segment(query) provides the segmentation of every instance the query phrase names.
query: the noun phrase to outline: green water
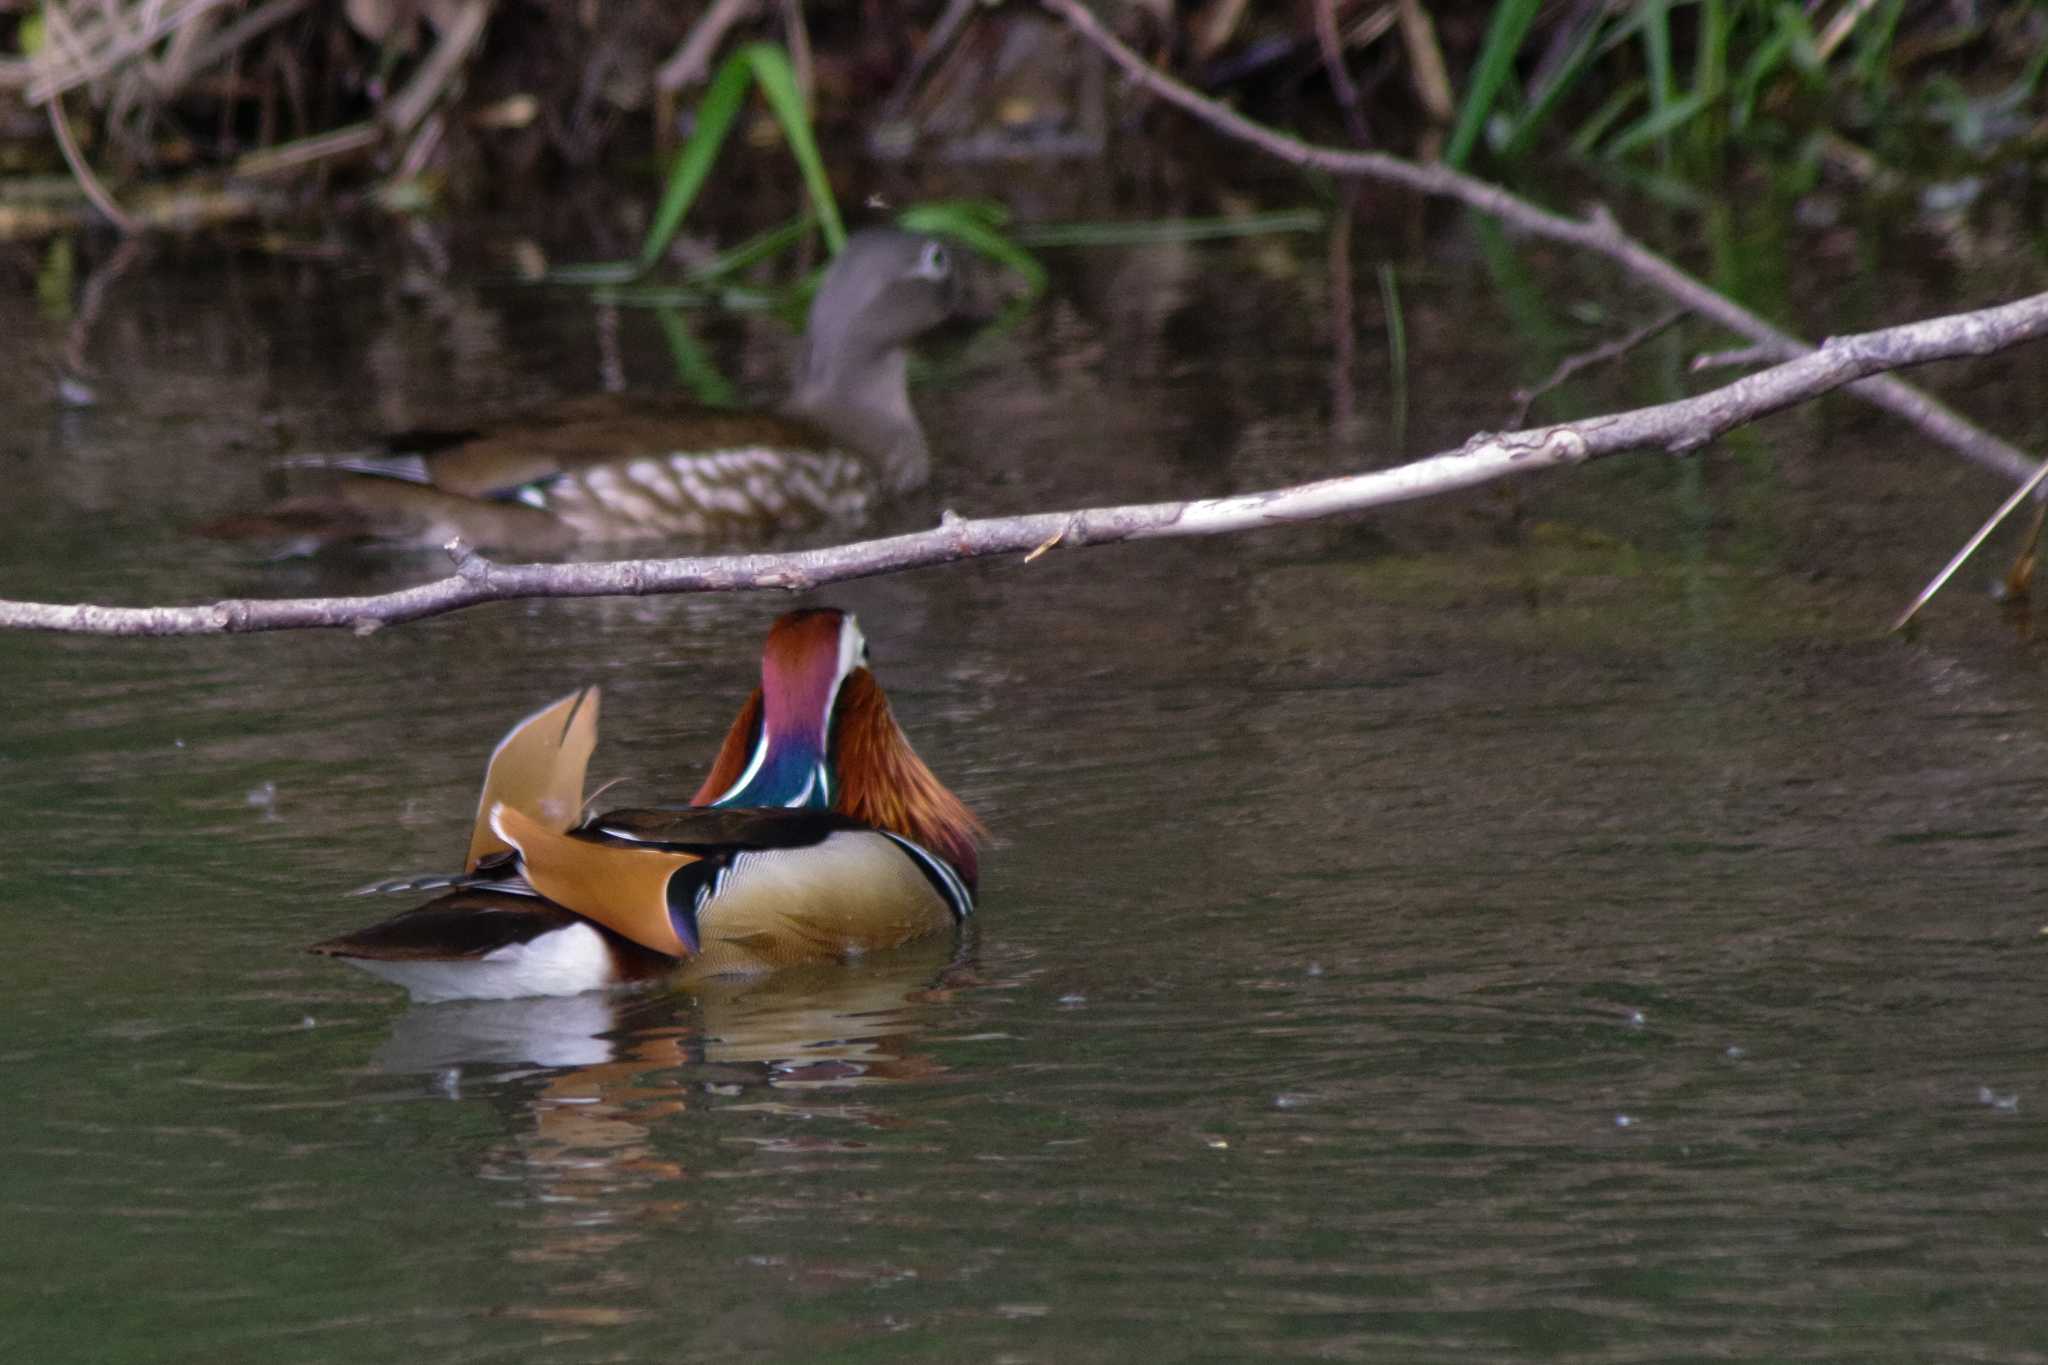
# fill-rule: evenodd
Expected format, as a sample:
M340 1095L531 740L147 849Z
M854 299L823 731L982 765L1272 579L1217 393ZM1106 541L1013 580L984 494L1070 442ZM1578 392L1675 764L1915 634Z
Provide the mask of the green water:
M484 756L508 722L583 681L604 684L606 738L592 770L622 804L689 791L744 691L778 597L504 605L377 634L136 643L0 635L0 1076L0 1357L10 1361L1246 1360L2040 1360L2048 1357L2048 1052L2042 1047L2048 751L2039 649L2013 636L1967 584L1909 646L1876 632L2004 490L1843 404L1685 468L1649 456L1526 487L1521 544L1494 494L1371 523L932 571L821 594L859 612L905 728L994 833L974 932L861 966L720 991L423 1007L302 947L386 909L338 893L458 854ZM262 567L180 529L266 493L272 455L593 381L577 306L454 286L434 308L343 267L193 260L130 276L99 323L100 407L58 413L25 369L6 392L4 594L133 602L377 587L436 570L432 559ZM1331 470L1318 253L1301 244L1298 276L1228 247L1095 261L1015 335L969 355L921 398L945 462L929 506L988 512L1257 487ZM1406 284L1418 450L1500 420L1519 345L1484 289L1450 276ZM2018 363L1976 371L1979 414L2022 433L2028 420ZM771 332L714 328L720 357L759 386L780 354ZM1378 450L1384 349L1362 341L1359 445ZM1620 375L1582 401L1655 398Z

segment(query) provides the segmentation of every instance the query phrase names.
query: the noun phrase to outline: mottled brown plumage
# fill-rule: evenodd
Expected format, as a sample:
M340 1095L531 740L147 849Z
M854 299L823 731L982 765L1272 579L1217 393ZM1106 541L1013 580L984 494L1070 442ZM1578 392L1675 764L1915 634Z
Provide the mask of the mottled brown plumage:
M218 538L263 541L288 554L356 540L437 546L458 535L483 548L553 554L583 543L677 537L726 542L863 521L878 502L923 484L930 470L925 438L908 398L906 347L951 314L956 290L951 258L937 241L881 227L854 234L819 285L790 392L777 412L728 411L667 394L595 395L546 404L493 429L453 434L417 434L384 454L295 461L327 470L327 487L287 499L258 514L228 517L201 529Z

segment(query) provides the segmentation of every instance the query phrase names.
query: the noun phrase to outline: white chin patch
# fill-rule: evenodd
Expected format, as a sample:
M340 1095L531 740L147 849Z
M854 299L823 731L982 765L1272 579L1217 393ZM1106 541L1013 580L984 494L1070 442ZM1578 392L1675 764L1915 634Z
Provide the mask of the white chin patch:
M620 981L613 958L601 934L589 925L579 924L547 933L527 943L506 946L477 959L434 961L404 961L346 958L351 965L406 988L414 1000L425 1003L455 1000L571 995L614 986Z

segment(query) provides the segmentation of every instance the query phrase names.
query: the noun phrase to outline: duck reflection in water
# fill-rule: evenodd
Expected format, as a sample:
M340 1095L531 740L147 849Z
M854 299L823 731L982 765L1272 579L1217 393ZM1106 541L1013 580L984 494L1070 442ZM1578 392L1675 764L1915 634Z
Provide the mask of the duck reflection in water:
M686 1207L669 1187L696 1174L676 1158L679 1125L729 1107L805 1119L829 1115L836 1130L882 1126L882 1117L858 1096L878 1085L938 1080L949 1068L915 1041L942 1021L955 994L984 984L971 960L971 935L965 932L870 956L854 966L798 968L761 979L708 981L687 992L651 991L414 1006L401 1016L372 1059L381 1073L418 1075L429 1092L459 1102L481 1101L505 1114L513 1132L481 1157L479 1175L525 1187L542 1211L538 1238L518 1254L528 1260L563 1261L612 1250L637 1227L669 1221ZM822 1138L807 1125L800 1134L754 1138L757 1150L856 1151L858 1140Z

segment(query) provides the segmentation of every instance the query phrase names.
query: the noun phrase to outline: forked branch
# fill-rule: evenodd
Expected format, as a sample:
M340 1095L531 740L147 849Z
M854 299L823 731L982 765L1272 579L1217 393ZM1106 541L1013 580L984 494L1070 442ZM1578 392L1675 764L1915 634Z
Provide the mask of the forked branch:
M1130 80L1220 132L1288 163L1338 176L1380 180L1426 194L1450 198L1526 232L1607 257L1687 309L1751 340L1761 359L1790 359L1811 349L1802 340L1781 331L1626 234L1603 208L1579 220L1550 212L1498 186L1439 164L1423 165L1390 154L1319 146L1250 119L1163 73L1105 29L1082 0L1038 0L1042 6L1102 51ZM1855 386L1852 393L1900 417L1937 442L2016 482L2034 473L2034 460L1924 393L1893 378L1877 377Z
M803 590L834 582L974 558L1017 554L1028 561L1046 553L1141 539L1219 534L1320 519L1433 496L1516 475L1649 447L1686 455L1738 426L1870 376L1931 361L1989 354L2048 335L2048 293L1999 306L1831 340L1804 356L1694 397L1636 410L1501 434L1475 436L1461 448L1393 468L1230 497L968 520L950 517L931 530L827 548L785 553L561 564L497 564L457 545L457 574L428 584L375 596L231 601L202 606L137 608L0 601L0 627L117 636L203 635L303 628L344 628L364 632L489 601L765 589Z

